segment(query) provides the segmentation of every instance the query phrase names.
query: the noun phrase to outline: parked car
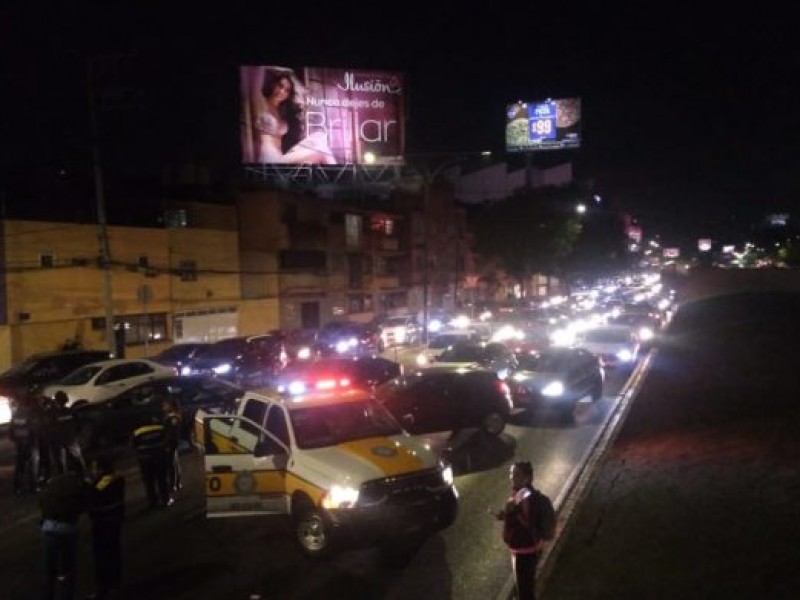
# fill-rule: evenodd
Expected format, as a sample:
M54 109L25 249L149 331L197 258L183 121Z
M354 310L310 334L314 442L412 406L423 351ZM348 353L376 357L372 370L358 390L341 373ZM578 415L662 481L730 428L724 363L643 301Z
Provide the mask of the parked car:
M278 376L275 386L279 392L295 395L308 393L315 390L321 391L336 388L355 388L370 389L402 374L402 368L399 363L380 357L362 356L351 358L325 358L314 361L299 362L289 366Z
M176 374L174 368L161 365L148 359L112 359L89 364L79 368L60 380L45 387L42 391L43 396L52 397L59 391L63 391L68 396L68 406L102 401L115 395L140 383Z
M209 346L211 342L189 342L176 344L149 358L153 361L163 365L174 367L179 374L183 366L205 348Z
M441 367L435 366L398 377L377 387L375 396L411 434L416 434L477 428L492 436L498 436L503 430L513 407L508 386L491 370L479 368Z
M323 356L340 355L358 356L364 354L376 354L381 352L384 348L379 326L371 324L365 324L342 321L333 321L325 325L317 332L315 346L316 351Z
M447 348L436 358L435 365L469 366L474 365L494 371L501 379L505 379L509 373L515 369L517 365L515 354L504 344L496 342L485 343L459 342Z
M16 406L27 394L39 391L46 385L61 379L76 369L84 365L112 358L108 351L94 350L75 350L41 353L35 354L0 375L0 425L8 423L12 412Z
M162 415L161 399L170 398L175 400L181 411L181 434L183 439L188 441L192 432L195 414L199 408L209 411L222 410L229 412L235 409L236 401L244 395L243 389L221 380L200 376L181 376L175 375L142 383L103 401L76 407L75 414L79 422L81 445L86 449L92 450L129 441L132 433L138 426L151 422L152 417Z
M283 336L277 333L260 335L235 337L221 340L201 349L182 369L181 375L203 375L220 378L245 388L253 388L268 385L287 365L288 359L283 340Z
M576 345L598 356L603 367L608 368L632 365L638 359L639 349L639 342L632 328L622 325L608 325L587 330L581 334Z
M574 348L551 348L538 352L518 354L518 368L508 379L515 407L521 408L545 408L557 410L565 415L572 415L577 402L588 395L594 401L602 398L604 374L598 357L584 349Z

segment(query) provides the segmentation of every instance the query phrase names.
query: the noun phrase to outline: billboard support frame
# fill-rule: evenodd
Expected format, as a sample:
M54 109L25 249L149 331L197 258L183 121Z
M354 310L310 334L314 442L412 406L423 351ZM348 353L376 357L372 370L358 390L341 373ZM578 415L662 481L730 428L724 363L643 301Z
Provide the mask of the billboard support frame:
M395 183L400 180L402 167L398 165L365 165L353 163L337 165L316 165L308 164L291 166L275 164L252 164L244 166L245 178L250 182L271 184L285 189L308 190L321 185L341 184L364 185Z

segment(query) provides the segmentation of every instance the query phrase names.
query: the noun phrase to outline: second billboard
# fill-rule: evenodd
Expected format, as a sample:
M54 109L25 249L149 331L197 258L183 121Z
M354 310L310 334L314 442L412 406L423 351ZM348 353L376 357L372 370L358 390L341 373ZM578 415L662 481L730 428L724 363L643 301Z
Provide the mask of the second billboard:
M577 98L570 98L527 103L508 104L506 114L506 149L510 152L572 148L579 148L581 139L581 100Z
M277 164L290 165L309 164L324 165L347 164L402 164L404 148L404 77L398 73L382 71L308 67L297 70L278 66L245 66L240 68L241 124L242 161L246 164Z

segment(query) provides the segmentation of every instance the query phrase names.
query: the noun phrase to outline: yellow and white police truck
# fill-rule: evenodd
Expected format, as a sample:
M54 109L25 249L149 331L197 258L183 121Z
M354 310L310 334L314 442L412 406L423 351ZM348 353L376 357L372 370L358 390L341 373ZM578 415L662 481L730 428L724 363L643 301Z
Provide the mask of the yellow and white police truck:
M206 510L208 518L283 514L292 518L296 537L304 553L315 558L329 553L335 543L349 540L373 543L390 542L427 535L449 526L456 519L458 500L451 468L441 463L435 453L404 431L392 416L365 391L335 388L327 391L288 397L267 389L247 392L240 401L235 414L210 414L200 411L195 418L196 438L204 456L206 483Z

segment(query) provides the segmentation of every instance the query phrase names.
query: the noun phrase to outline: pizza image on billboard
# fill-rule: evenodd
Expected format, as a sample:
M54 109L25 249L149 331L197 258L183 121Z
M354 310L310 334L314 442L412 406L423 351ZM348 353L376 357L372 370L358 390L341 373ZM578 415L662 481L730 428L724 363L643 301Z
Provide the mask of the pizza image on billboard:
M307 67L297 68L273 66L240 66L240 90L241 106L240 125L242 160L244 164L293 165L334 165L357 164L398 165L403 163L404 143L405 91L403 74L397 72L353 69Z
M506 115L506 150L510 152L572 148L580 148L581 100L577 98L568 98L527 103L521 102L508 105Z

